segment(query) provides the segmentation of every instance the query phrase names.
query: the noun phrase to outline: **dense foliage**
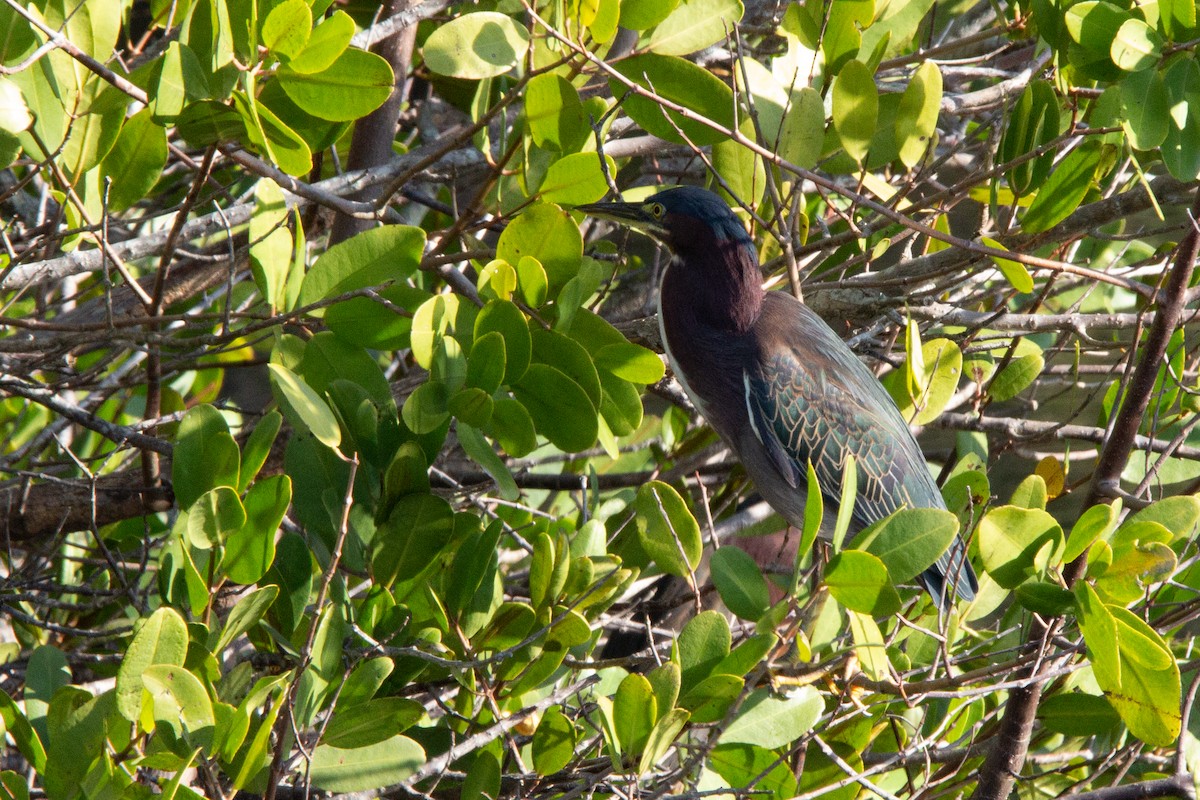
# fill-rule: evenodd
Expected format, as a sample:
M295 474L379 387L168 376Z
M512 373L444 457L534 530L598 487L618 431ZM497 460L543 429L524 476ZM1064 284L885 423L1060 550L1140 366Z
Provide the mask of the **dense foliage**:
M804 0L589 0L361 3L355 0L5 0L0 6L0 400L5 636L0 708L8 750L0 792L15 798L218 797L363 792L431 797L723 796L789 798L1196 796L1200 627L1200 437L1193 276L1200 208L1200 28L1192 0ZM614 192L636 200L677 181L711 185L729 199L752 231L770 282L805 296L876 370L921 439L951 511L905 510L851 541L814 545L824 509L811 507L796 563L756 564L737 538L781 528L665 370L652 309L663 253L571 210ZM910 584L959 529L969 540L982 591L944 614ZM663 575L691 587L673 614L651 615L643 603ZM605 658L609 636L648 631L652 650ZM850 466L838 522L855 500Z

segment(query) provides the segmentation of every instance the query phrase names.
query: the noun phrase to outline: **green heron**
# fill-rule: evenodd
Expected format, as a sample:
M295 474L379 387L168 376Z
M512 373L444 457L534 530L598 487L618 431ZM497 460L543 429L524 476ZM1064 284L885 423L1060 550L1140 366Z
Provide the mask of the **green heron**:
M580 206L577 210L644 231L667 246L673 256L661 279L658 322L671 368L698 409L737 456L762 497L793 527L804 524L808 462L812 464L827 507L839 504L843 467L851 454L857 463L858 495L852 516L851 535L904 507L945 508L944 501L913 436L892 399L873 374L821 318L789 293L765 291L752 239L726 203L710 191L687 185L661 191L641 203L602 203ZM956 538L948 550L918 578L940 608L945 603L950 582L960 598L972 599L978 587L961 538Z

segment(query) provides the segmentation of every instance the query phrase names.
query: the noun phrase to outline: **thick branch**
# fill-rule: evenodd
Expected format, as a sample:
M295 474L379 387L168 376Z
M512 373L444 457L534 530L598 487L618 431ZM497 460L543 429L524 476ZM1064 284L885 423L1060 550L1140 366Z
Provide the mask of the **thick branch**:
M1062 796L1059 800L1148 800L1152 798L1177 797L1186 800L1196 800L1196 794L1194 780L1190 774L1182 773L1171 777L1125 785L1114 786L1092 791Z
M15 542L34 542L49 539L61 532L85 530L168 509L174 504L174 494L169 486L145 486L140 469L98 476L95 480L41 481L35 483L25 480L0 486L0 532L4 544Z
M393 156L392 146L402 105L405 97L409 66L415 42L416 26L415 21L397 30L398 35L392 35L374 43L371 49L388 61L394 72L394 86L391 95L381 106L355 123L347 166L352 170L369 169L386 164ZM374 220L339 214L334 221L330 244L336 244L372 227ZM388 21L407 14L411 0L391 0L386 6ZM380 197L382 186L360 191L354 198L373 206ZM427 2L417 8L435 5Z
M1200 250L1200 237L1196 221L1200 216L1200 191L1198 191L1191 210L1191 228L1177 250L1176 259L1150 328L1149 334L1114 422L1110 438L1102 447L1085 507L1101 502L1118 484L1120 475L1135 444L1138 430L1149 404L1157 374L1171 336L1179 324L1186 302L1186 295ZM1073 569L1068 575L1069 580L1077 579L1080 568Z
M1111 435L1102 447L1085 508L1102 500L1106 492L1119 486L1119 476L1136 441L1138 428L1148 406L1157 372L1171 335L1181 319L1196 258L1200 251L1200 232L1195 221L1200 215L1200 189L1192 205L1192 227L1178 248L1176 259L1165 290L1159 294L1159 305L1139 360L1116 417ZM982 767L973 800L1002 800L1011 794L1016 777L1024 766L1032 729L1044 682L1039 680L1026 688L1012 691L1006 703L998 739L1003 744L991 750ZM1086 565L1086 556L1082 556L1066 568L1065 577L1069 586L1081 576ZM1041 624L1032 627L1027 647L1035 648L1047 629Z

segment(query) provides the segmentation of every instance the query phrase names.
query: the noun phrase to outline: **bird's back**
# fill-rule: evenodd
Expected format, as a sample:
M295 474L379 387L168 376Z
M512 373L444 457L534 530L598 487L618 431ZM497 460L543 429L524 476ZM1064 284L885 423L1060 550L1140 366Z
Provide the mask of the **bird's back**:
M745 382L750 431L740 433L734 445L761 494L793 525L803 524L807 463L812 463L825 500L832 507L839 501L846 458L852 454L856 462L858 494L852 518L852 534L902 508L945 508L944 501L916 442L890 396L877 379L821 318L790 295L773 291L765 297L755 339L756 357L746 365ZM959 595L973 597L975 585L961 541L957 541L922 580L931 593L940 599L944 574L956 575Z

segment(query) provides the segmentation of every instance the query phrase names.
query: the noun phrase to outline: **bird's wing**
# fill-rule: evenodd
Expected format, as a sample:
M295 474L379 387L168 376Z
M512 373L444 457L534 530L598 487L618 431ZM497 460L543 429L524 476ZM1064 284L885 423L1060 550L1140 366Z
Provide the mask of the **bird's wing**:
M886 390L859 359L816 314L790 296L775 292L768 294L759 331L756 363L746 365L743 377L747 409L754 432L782 477L794 488L804 485L808 462L812 464L824 497L833 504L840 499L843 470L848 456L853 455L857 466L858 496L853 517L855 531L905 506L945 508L942 498L913 437Z

